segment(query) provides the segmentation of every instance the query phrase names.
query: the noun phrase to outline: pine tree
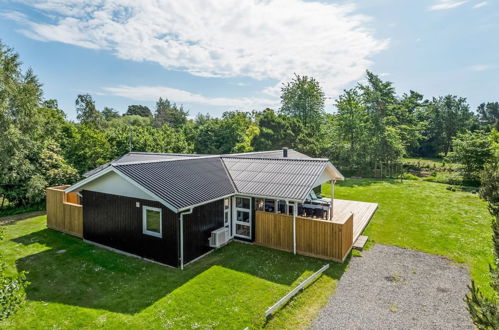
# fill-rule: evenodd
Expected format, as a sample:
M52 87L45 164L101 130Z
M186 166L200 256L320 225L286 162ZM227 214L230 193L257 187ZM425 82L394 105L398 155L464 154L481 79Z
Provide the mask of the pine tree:
M499 209L490 207L491 214L496 217L492 225L493 231L493 243L495 256L494 261L494 266L490 265L491 286L495 293L490 297L484 296L480 290L475 285L473 281L469 287L470 292L466 295L465 300L472 319L477 328L482 329L499 329ZM481 197L488 201L490 206L496 200L495 197L499 193L495 190L488 189L492 186L496 188L499 184L499 177L496 171L498 166L490 166L484 172L482 176L482 187L480 191Z

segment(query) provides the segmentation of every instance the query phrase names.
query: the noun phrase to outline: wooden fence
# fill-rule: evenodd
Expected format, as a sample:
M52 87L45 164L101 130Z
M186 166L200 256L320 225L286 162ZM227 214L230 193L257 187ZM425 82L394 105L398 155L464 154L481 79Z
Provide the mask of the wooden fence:
M70 186L60 186L56 187L51 187L46 189L47 228L49 228L60 231L79 237L83 237L83 207L80 205L79 196L74 192L66 194L63 190Z
M299 254L343 262L353 246L353 214L347 214L338 221L331 221L300 217L296 217L296 251ZM271 213L260 211L256 211L256 221L255 243L264 246L286 251L293 251L293 216Z

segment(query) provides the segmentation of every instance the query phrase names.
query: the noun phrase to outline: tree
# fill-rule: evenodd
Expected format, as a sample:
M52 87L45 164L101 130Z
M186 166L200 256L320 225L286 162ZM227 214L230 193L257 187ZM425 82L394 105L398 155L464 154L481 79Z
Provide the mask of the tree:
M256 123L259 128L259 134L253 138L252 145L255 151L277 150L287 146L288 147L296 147L297 137L300 131L295 129L299 124L298 120L287 116L283 114L277 114L273 109L266 109L260 113L256 113Z
M477 107L477 112L479 116L479 120L480 124L488 128L494 128L499 131L499 102L489 102L487 103L482 103Z
M112 147L104 132L92 126L82 125L70 127L68 134L68 143L65 152L65 157L73 167L77 169L80 174L82 174L103 164L111 160L112 160Z
M496 161L496 163L487 164L481 174L480 196L488 202L488 206L490 213L494 216L499 216L499 166Z
M368 160L368 141L366 141L368 137L369 119L366 107L364 105L358 88L354 88L349 90L345 90L338 98L336 102L337 113L335 123L331 122L328 125L332 131L334 126L337 131L337 135L332 135L337 145L333 142L331 147L337 151L336 158L345 166L350 168L355 167L361 167L367 164Z
M106 121L108 121L115 118L119 118L120 117L119 112L113 109L114 108L104 107L103 111L102 109L102 114L104 117Z
M397 127L400 133L402 142L408 154L418 154L420 151L421 143L424 139L423 133L427 125L426 119L424 115L427 111L428 101L424 99L423 95L412 90L407 94L405 92L394 107L395 111L394 115L397 119Z
M136 115L144 117L153 118L151 110L146 106L140 105L129 105L127 111L124 115L125 116Z
M490 284L494 293L490 296L484 296L480 290L473 281L469 287L469 292L465 298L469 312L474 323L479 329L499 329L499 136L498 132L493 130L492 133L492 139L493 155L489 163L485 165L484 169L481 174L481 180L480 195L484 200L488 202L488 207L491 214L495 218L492 224L493 234L492 238L495 257L494 264L489 266L490 275L491 279Z
M432 155L435 156L439 153L442 153L446 156L451 151L452 139L460 133L464 133L469 130L473 130L478 120L470 110L465 98L461 98L453 95L448 95L444 97L434 98L428 105L428 130L426 134L432 149Z
M491 159L493 155L492 146L490 136L480 131L471 132L460 134L454 138L452 142L453 152L449 154L449 159L454 162L461 164L463 167L463 171L466 177L471 178L478 175L478 174Z
M80 123L97 127L100 127L102 123L104 118L101 112L98 111L92 98L90 94L79 94L75 102L77 114L77 118L80 122Z
M197 153L214 154L221 154L246 151L252 151L251 145L252 139L256 136L258 132L254 126L250 112L229 111L224 113L221 119L211 119L199 127L197 134L194 148Z
M36 173L36 160L46 132L44 123L44 119L39 110L42 103L41 98L42 93L40 84L31 70L22 73L18 54L0 43L0 87L0 130L2 134L0 141L0 194L7 198L12 204L17 205L25 204L29 202L27 195L29 184Z
M29 284L26 278L26 272L23 271L16 275L12 276L8 276L6 272L6 266L0 255L0 321L4 320L17 311L24 302L25 298L25 289ZM3 240L3 232L0 227L0 240Z
M320 126L322 117L324 113L325 95L318 82L313 78L306 76L300 76L295 74L294 78L289 82L283 85L281 89L281 113L299 119L304 125L312 130L318 130Z
M362 105L365 107L368 118L368 122L366 126L368 135L370 140L367 151L369 155L371 165L375 166L378 163L390 163L396 161L404 155L405 151L402 141L396 112L397 101L392 83L387 81L383 81L376 75L367 70L367 82L364 84L359 84L358 87L361 93Z
M178 107L175 103L172 104L167 98L163 99L160 97L156 104L156 109L154 117L154 124L156 127L160 127L166 124L173 128L179 128L186 123L188 114L188 112L184 110L182 106Z

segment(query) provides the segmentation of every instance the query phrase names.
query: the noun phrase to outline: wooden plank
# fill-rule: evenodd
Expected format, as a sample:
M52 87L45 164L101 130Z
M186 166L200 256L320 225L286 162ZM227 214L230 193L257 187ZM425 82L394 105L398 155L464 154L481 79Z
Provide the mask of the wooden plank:
M367 242L368 238L367 236L360 235L354 243L353 246L353 248L358 250L362 250Z
M255 243L259 245L265 246L281 250L292 251L293 247L292 234L292 216L281 214L271 213L260 211L255 212L256 217L255 222Z
M83 211L82 206L76 203L70 203L66 202L68 199L68 194L65 194L64 189L70 186L59 186L57 187L53 187L47 188L46 193L47 225L47 227L56 230L79 237L83 237ZM79 202L79 197L75 194L69 197L69 200Z
M283 297L277 302L272 306L267 309L265 316L268 318L273 313L281 306L288 301L307 285L313 281L320 276L323 272L329 268L329 264L326 264L320 269L304 281L302 282L295 288Z

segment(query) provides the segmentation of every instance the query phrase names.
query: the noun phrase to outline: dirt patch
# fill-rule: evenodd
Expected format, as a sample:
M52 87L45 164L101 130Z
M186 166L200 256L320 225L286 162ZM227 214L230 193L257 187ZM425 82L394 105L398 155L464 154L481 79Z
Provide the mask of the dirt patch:
M31 212L13 215L10 216L0 217L0 225L7 225L23 220L39 216L46 214L46 211L34 211L36 212Z

